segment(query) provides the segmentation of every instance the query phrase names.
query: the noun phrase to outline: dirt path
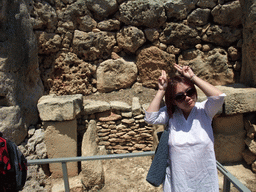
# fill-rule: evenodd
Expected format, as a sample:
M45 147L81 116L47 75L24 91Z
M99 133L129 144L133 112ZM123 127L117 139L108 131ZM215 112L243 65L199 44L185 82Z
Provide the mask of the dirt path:
M105 186L99 192L162 192L162 187L154 187L149 184L145 179L149 168L151 163L151 157L137 157L135 158L117 159L111 160L107 160L103 162L105 173ZM253 173L249 167L242 163L238 164L228 165L223 166L241 182L246 186L253 192L256 192L256 174ZM223 181L223 175L219 174L220 191L222 191ZM231 185L231 192L237 192L238 190Z
M226 165L224 167L233 175L243 184L253 192L256 192L256 174L252 172L251 168L244 162L240 162L242 163ZM221 176L220 186L223 186L223 177ZM232 191L238 191L233 187L231 186Z
M160 187L156 188L150 185L145 179L147 174L147 170L149 169L151 161L151 157L136 157L134 158L117 159L109 160L105 160L103 164L105 172L105 186L99 191L102 192L158 192L162 191L162 187Z
M146 180L146 176L151 163L151 157L139 157L119 159L104 160L103 164L105 176L105 183L103 189L98 189L90 190L90 192L162 192L162 186L158 187L154 187L149 184ZM241 163L239 164L227 165L223 166L242 183L247 187L253 192L256 192L256 176L246 164ZM57 181L52 180L52 185L54 182L54 187L48 191L57 192L64 192L64 185L62 179L55 180ZM70 179L70 183L72 187L73 186L71 191L81 191L81 178L79 177ZM220 192L222 192L223 182L223 176L220 172L219 176L219 180ZM231 192L238 192L238 190L231 184Z

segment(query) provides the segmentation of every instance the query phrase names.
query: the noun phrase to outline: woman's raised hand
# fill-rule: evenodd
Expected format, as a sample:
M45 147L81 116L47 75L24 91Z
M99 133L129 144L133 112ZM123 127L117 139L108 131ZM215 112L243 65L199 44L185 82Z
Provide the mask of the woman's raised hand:
M179 72L185 77L189 79L193 78L193 76L195 76L194 72L192 70L189 66L181 66L177 64L174 64L174 66L177 70Z
M166 90L166 89L168 82L166 73L163 69L162 72L161 76L158 78L158 86L159 90Z

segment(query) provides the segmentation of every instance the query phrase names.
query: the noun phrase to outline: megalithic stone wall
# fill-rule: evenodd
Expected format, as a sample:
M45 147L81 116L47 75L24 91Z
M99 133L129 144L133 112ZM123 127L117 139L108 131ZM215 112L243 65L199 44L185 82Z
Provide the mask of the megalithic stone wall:
M58 95L69 94L78 94L89 95L96 92L108 92L128 88L137 82L142 83L144 87L157 88L157 79L163 68L170 76L174 74L173 62L191 66L197 75L215 85L223 85L240 81L241 65L249 73L254 70L247 70L246 64L241 58L241 50L243 43L243 28L242 24L243 10L239 0L223 0L219 1L213 0L206 1L198 0L171 1L159 0L154 1L146 0L127 1L119 0L86 1L82 0L68 1L50 0L52 1L32 1L29 7L31 20L37 39L41 75L46 93L54 93ZM255 49L251 46L252 54Z

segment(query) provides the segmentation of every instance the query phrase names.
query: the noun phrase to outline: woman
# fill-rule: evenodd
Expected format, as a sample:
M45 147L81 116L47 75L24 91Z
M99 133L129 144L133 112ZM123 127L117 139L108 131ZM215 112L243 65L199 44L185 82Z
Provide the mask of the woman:
M145 120L150 124L168 124L169 139L168 144L169 149L168 166L166 169L165 179L163 185L164 192L215 192L219 191L217 170L214 149L214 138L211 123L214 116L221 107L224 101L224 94L217 88L196 76L190 67L186 66L182 67L176 64L174 66L181 75L173 78L168 81L165 70L164 72L163 70L158 83L159 88L145 115ZM203 91L208 99L201 103L197 102L197 93L194 84L198 86ZM166 106L161 108L160 107L160 103L165 95Z

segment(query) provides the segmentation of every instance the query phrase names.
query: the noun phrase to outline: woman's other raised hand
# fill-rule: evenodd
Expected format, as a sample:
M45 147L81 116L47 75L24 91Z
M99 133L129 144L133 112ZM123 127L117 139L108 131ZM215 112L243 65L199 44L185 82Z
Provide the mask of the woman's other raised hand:
M163 70L162 69L162 74L161 75L158 79L158 86L159 90L164 90L165 92L168 83L167 76L166 72Z
M180 73L185 77L189 79L192 79L195 75L191 68L188 66L181 66L177 64L174 64L174 66L179 73Z

